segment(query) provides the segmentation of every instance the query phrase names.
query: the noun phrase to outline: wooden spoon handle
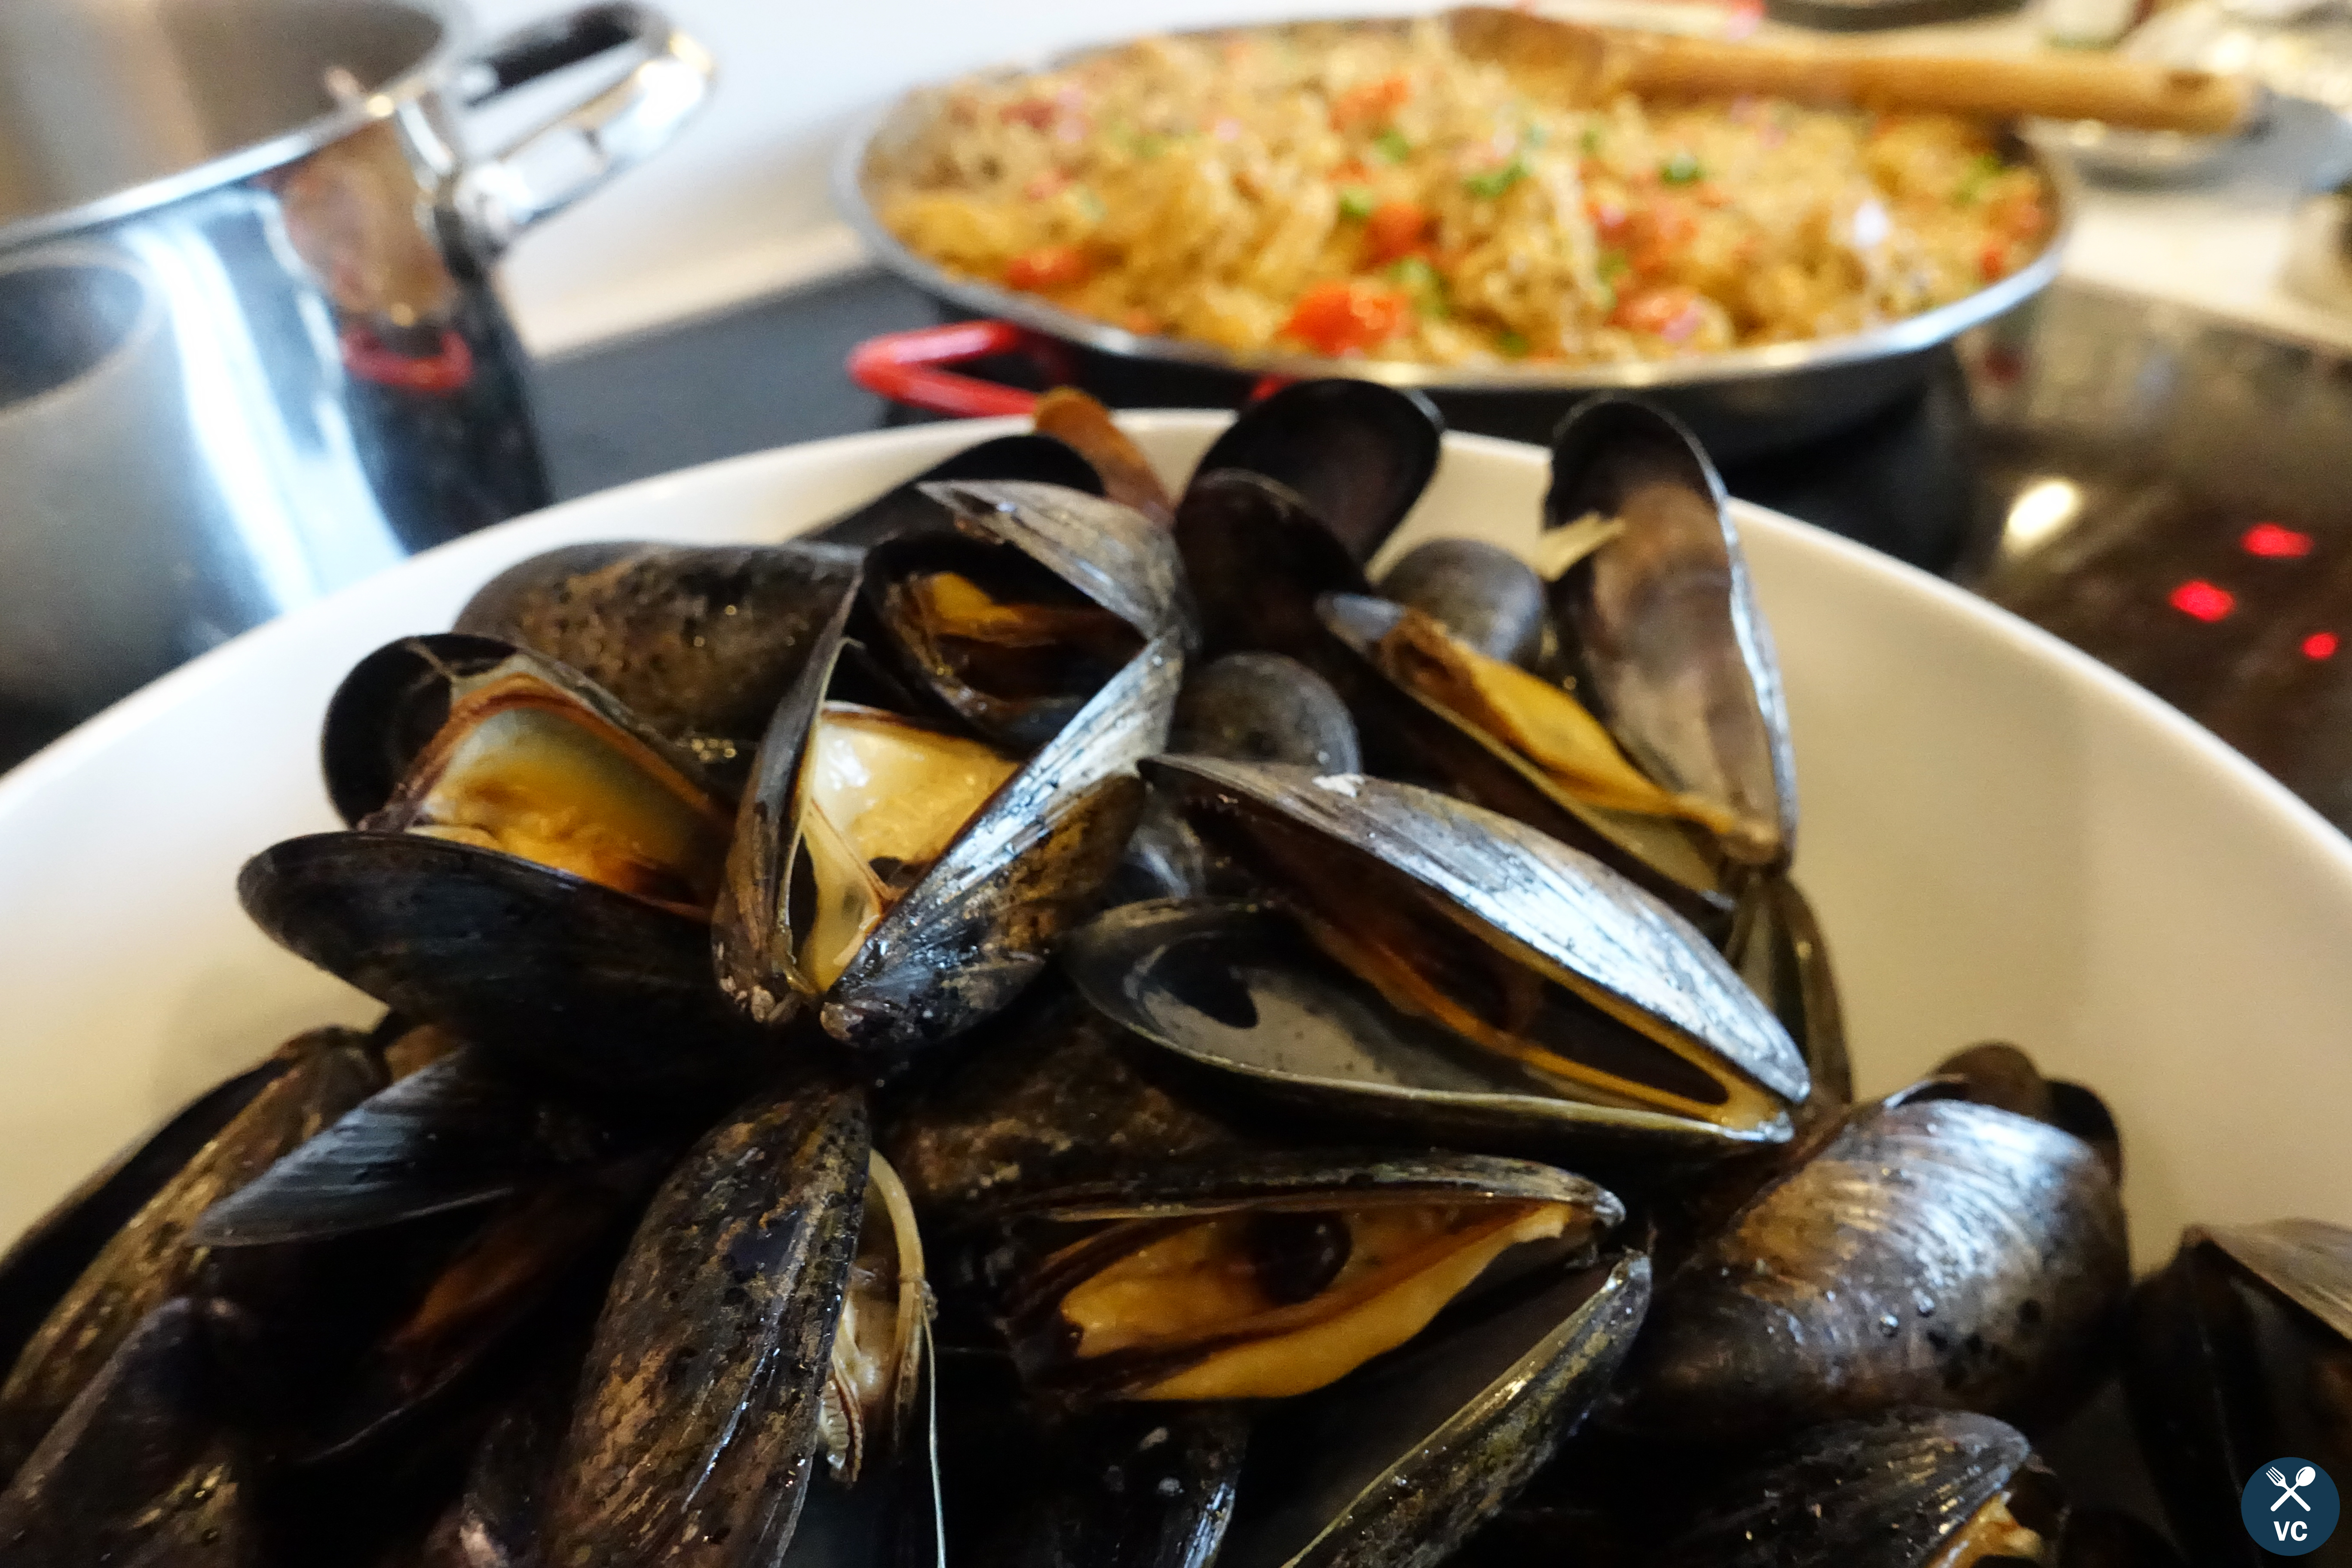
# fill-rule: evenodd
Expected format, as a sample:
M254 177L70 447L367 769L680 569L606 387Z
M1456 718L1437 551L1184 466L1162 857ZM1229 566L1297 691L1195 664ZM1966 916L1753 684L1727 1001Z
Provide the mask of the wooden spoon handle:
M1933 57L1734 44L1660 35L1613 31L1608 35L1604 79L1626 90L1665 97L1761 94L1814 105L1945 111L2001 119L2023 116L2095 121L2134 128L2220 134L2241 127L2252 111L2254 89L2242 79L2113 58L2036 57Z

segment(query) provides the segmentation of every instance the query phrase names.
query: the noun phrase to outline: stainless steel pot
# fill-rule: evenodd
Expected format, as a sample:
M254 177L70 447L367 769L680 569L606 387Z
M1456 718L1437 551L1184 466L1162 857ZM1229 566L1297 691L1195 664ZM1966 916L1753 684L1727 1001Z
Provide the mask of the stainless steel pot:
M0 701L87 712L216 641L443 539L541 505L551 499L527 405L520 350L492 283L490 264L513 238L659 148L705 100L713 71L707 54L644 5L598 4L482 48L436 0L58 0L0 7ZM575 64L593 81L530 131L484 152L468 145L470 111Z
M2055 279L2079 203L2079 186L2063 157L2012 136L2005 151L2039 169L2053 194L2052 230L2042 252L2021 269L1965 298L1925 313L1843 336L1655 361L1580 365L1511 363L1455 366L1364 358L1334 360L1276 351L1243 353L1202 342L1140 335L1062 309L1045 299L949 271L907 247L879 218L874 194L896 153L920 135L944 101L936 90L918 90L891 104L843 142L833 170L835 205L880 263L942 301L953 314L997 318L1070 344L1070 370L1079 382L1116 403L1159 402L1184 405L1235 402L1263 378L1342 375L1419 387L1462 427L1541 442L1574 402L1599 390L1634 391L1671 407L1696 430L1717 458L1728 459L1798 445L1851 426L1925 382L1937 350L1961 332L2020 305ZM1091 48L1047 63L1058 68L1098 52ZM1354 24L1393 27L1392 18Z

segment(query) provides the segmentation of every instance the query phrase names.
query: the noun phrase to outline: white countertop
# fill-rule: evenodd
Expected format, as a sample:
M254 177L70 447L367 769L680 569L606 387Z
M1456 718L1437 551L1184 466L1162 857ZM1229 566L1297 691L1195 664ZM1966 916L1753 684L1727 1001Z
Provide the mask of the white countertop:
M741 0L659 0L720 59L722 76L709 110L654 161L524 239L505 264L509 297L526 342L550 355L838 277L867 264L855 238L832 215L825 172L834 143L858 114L916 82L1154 27L1204 26L1246 16L1427 10L1427 0L1133 0L1113 8L1082 0L865 0L856 5L744 5ZM2352 351L2352 320L2302 304L2279 285L2294 204L2299 193L2352 170L2352 138L2330 117L2292 116L2207 183L2170 189L2090 186L2064 273L2082 281L2201 309L2273 331ZM2006 51L2031 39L2021 23L1902 34ZM484 26L499 29L555 9L541 0L478 0Z

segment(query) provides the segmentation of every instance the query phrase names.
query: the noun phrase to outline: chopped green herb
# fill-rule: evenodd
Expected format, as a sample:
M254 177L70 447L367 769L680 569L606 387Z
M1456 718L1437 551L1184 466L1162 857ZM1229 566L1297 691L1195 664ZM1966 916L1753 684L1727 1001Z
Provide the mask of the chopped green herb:
M1973 205L1982 199L1986 189L1991 181L2005 172L2005 165L1999 157L1990 154L1980 154L1972 163L1955 191L1955 201L1961 205Z
M1169 139L1152 132L1139 132L1132 136L1129 143L1129 149L1136 157L1148 161L1158 158L1166 149Z
M1523 128L1520 140L1522 147L1529 150L1539 149L1547 142L1549 133L1548 128L1540 123L1529 123Z
M1704 169L1696 156L1687 152L1678 152L1664 161L1660 166L1660 177L1666 184L1684 185L1695 183L1704 176Z
M1598 123L1589 123L1583 129L1580 137L1580 149L1585 156L1596 156L1603 148L1607 136L1602 126Z
M1403 163L1411 155L1413 148L1402 132L1391 127L1382 131L1373 139L1372 150L1387 163L1393 164Z
M1444 318L1451 310L1444 279L1426 258L1413 256L1402 258L1387 268L1387 277L1407 293L1417 313L1425 318Z
M1629 261L1622 252L1613 248L1604 248L1600 252L1596 265L1596 274L1602 284L1612 286L1631 270Z
M1474 195L1489 199L1496 198L1528 174L1528 169L1523 158L1515 156L1507 164L1466 176L1463 182L1464 188Z
M1339 198L1339 210L1344 217L1359 221L1369 219L1377 205L1375 195L1370 188L1363 186L1351 186L1341 189Z
M1107 208L1099 197L1087 187L1078 186L1074 188L1074 196L1090 222L1101 223L1107 217Z
M1514 331L1505 331L1498 335L1497 345L1500 351L1507 358L1523 358L1528 353L1530 346L1528 338Z

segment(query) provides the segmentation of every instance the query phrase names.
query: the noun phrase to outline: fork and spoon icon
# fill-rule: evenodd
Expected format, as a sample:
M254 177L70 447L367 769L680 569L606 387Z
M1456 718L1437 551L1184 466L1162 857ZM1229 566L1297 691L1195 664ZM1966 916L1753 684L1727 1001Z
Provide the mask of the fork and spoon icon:
M2289 1500L2308 1513L2311 1506L2299 1494L2299 1489L2311 1483L2317 1477L2315 1467L2305 1465L2298 1468L2292 1487L2276 1466L2267 1468L2265 1473L2267 1479L2281 1490L2281 1495L2271 1506L2271 1511L2275 1511Z

